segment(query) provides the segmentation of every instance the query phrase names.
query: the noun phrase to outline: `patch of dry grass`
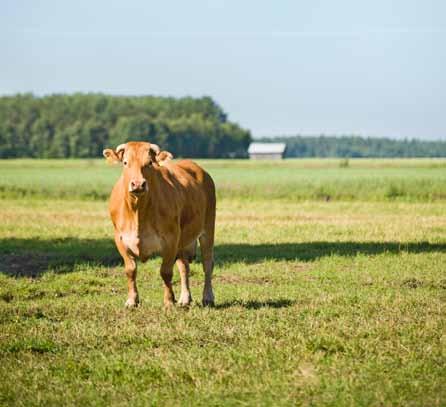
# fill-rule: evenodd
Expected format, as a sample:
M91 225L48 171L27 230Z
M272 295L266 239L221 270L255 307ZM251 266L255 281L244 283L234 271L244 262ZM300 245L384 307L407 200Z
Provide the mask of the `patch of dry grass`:
M167 314L163 311L158 257L142 266L138 275L143 306L133 312L123 309L126 287L120 260L114 248L105 202L3 200L0 204L0 330L0 376L0 402L4 405L56 404L135 405L293 405L297 404L338 405L443 405L446 399L446 335L446 298L444 270L446 246L444 226L446 211L439 203L275 202L219 201L215 275L216 309L204 309L195 304L187 312L179 309ZM192 294L199 299L203 276L199 264L192 264Z

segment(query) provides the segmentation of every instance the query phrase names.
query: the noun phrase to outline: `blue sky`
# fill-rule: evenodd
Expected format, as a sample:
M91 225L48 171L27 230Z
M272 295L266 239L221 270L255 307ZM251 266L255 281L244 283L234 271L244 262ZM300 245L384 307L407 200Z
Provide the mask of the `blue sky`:
M359 133L363 135L402 138L446 139L446 1L401 0L275 1L228 0L224 1L102 1L3 0L1 5L0 22L0 94L31 92L38 94L69 92L102 92L116 94L149 94L179 96L211 96L226 110L230 119L251 130L254 136L274 135Z

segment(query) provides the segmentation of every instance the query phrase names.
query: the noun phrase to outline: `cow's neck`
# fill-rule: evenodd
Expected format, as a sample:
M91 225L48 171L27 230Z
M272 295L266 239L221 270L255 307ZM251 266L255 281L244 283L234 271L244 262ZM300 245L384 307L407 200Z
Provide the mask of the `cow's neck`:
M124 198L126 211L128 213L131 224L139 231L140 226L142 226L144 220L147 216L153 203L153 180L148 180L149 187L149 191L143 195L138 197L133 195L127 190Z
M142 196L138 197L133 195L129 192L126 192L125 202L126 204L127 209L131 212L136 215L143 213L145 209L146 209L150 202L150 195L147 193Z

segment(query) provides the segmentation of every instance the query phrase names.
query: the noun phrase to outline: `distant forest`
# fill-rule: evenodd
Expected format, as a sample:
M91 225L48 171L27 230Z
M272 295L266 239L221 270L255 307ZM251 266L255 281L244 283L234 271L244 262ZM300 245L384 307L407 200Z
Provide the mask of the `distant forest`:
M247 150L252 139L249 131L229 121L223 109L209 97L195 98L188 97L180 98L148 96L114 96L102 94L79 94L38 97L31 94L0 97L0 158L28 157L43 158L97 157L102 156L102 150L107 147L113 147L130 140L140 140L153 142L170 151L177 157L225 158L232 157L247 157ZM287 144L286 157L446 157L446 141L397 140L385 138L366 138L358 136L295 136L285 137L264 138L257 141L270 142L283 142Z
M53 158L84 157L100 157L105 147L113 147L130 140L140 140L153 142L170 151L176 156L197 157L244 157L251 140L250 132L229 121L225 113L210 97L194 98L189 97L179 98L146 96L134 97L114 96L99 94L54 95L42 97L25 94L20 95L0 97L0 158L19 157Z
M263 138L255 141L268 142L283 142L287 145L285 157L341 157L345 158L364 157L388 158L393 157L446 157L446 142L442 141L399 140L384 138L366 138L358 136L320 136L316 137L310 136L295 136L293 137L285 137Z

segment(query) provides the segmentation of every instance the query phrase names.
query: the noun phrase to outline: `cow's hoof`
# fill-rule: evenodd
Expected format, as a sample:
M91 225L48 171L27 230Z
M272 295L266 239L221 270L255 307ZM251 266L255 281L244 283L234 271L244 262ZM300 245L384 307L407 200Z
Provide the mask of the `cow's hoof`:
M138 307L139 303L138 299L132 299L128 298L125 304L126 309L127 308L134 308Z
M178 302L178 305L181 307L187 307L191 305L192 301L192 297L189 295L188 295L183 296L185 297L181 296Z
M203 307L215 307L215 303L213 299L212 300L208 299L203 299L202 303Z
M164 302L164 309L167 311L173 310L175 305L175 302L167 301L169 302Z

